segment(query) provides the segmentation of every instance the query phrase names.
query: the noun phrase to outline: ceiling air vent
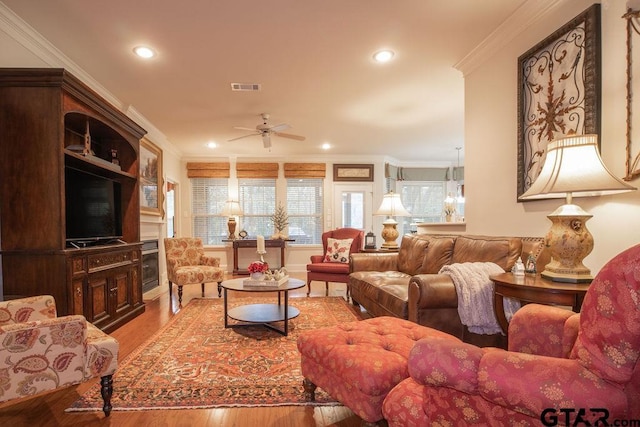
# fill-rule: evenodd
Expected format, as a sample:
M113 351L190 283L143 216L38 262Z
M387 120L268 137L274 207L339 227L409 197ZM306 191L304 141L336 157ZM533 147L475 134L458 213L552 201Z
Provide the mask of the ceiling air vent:
M248 83L231 83L232 92L233 91L259 91L261 90L261 86L260 84Z

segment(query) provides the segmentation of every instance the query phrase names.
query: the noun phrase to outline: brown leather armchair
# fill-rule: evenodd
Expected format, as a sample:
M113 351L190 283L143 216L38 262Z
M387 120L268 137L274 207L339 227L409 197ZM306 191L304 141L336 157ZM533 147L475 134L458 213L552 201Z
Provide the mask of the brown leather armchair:
M350 249L350 253L355 253L360 252L363 246L364 238L364 234L362 230L351 228L339 228L339 229L328 231L322 234L323 250L323 255L312 255L310 258L311 263L307 264L307 297L310 293L310 284L313 280L325 282L326 290L328 296L329 282L347 283L347 298L349 298L349 262L325 262L325 254L327 253L328 241L329 238L337 239L341 240L346 239L353 239Z

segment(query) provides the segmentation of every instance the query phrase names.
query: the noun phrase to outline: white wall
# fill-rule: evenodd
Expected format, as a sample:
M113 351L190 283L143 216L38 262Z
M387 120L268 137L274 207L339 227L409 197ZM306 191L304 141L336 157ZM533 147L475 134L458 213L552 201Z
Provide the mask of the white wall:
M474 234L544 236L552 223L545 217L563 202L559 199L521 203L516 202L517 164L517 59L523 53L594 3L586 0L568 0L559 2L550 15L544 17L518 35L496 53L485 57L481 65L465 74L465 184L467 232ZM620 177L625 175L626 85L626 21L621 18L625 11L625 2L620 0L602 2L602 116L601 151L604 162L613 173ZM584 261L594 274L617 253L640 242L640 228L637 223L640 216L640 192L619 195L577 199L573 201L595 216L586 224L595 238L595 249ZM638 188L639 179L630 183Z

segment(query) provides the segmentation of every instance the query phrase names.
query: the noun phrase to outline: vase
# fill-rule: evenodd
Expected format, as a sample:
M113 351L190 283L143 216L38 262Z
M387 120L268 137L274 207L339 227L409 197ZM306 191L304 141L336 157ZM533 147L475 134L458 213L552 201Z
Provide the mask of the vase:
M264 276L264 273L260 272L253 272L255 273L251 273L250 278L254 280L262 280Z
M452 215L446 215L445 217L445 221L448 222L452 222Z

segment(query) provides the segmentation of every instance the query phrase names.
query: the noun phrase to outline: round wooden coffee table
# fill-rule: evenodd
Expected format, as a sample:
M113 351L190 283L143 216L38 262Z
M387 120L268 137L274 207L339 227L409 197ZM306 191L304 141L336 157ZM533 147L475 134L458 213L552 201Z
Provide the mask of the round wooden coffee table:
M224 313L225 328L234 327L239 327L258 324L262 325L284 335L288 335L288 321L293 318L297 317L300 313L298 308L288 305L288 294L290 290L298 289L305 286L305 282L299 279L289 278L288 281L277 287L244 287L244 278L237 278L222 282L223 293ZM277 303L250 304L237 306L228 310L228 290L243 292L276 292L278 296ZM272 322L283 322L283 329L279 328L273 325ZM233 323L229 323L229 318L238 322ZM280 300L284 294L284 303Z

